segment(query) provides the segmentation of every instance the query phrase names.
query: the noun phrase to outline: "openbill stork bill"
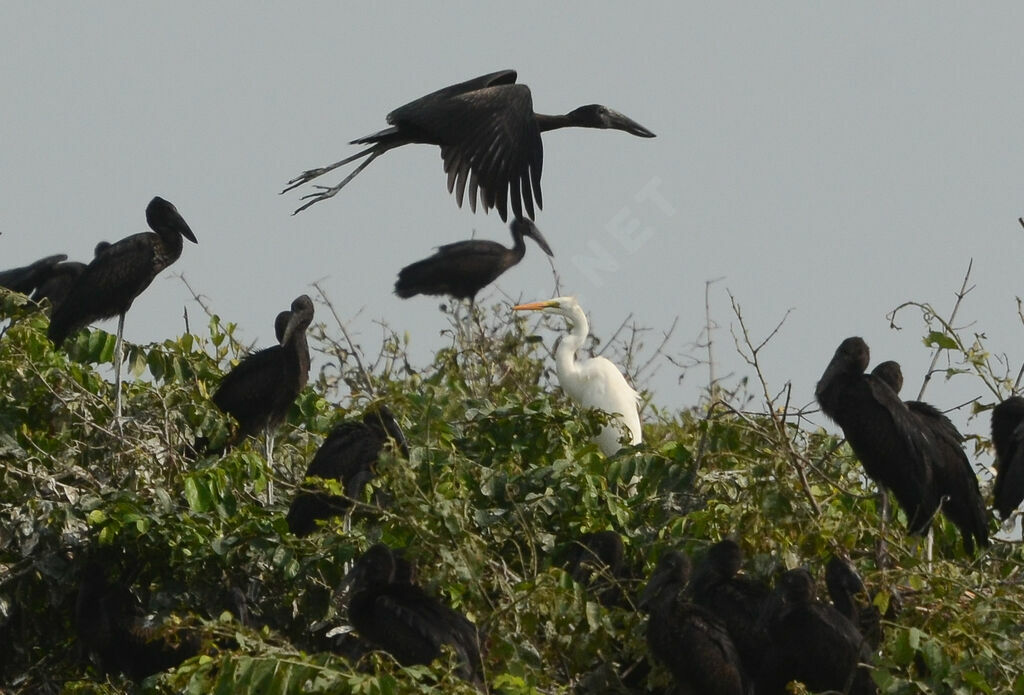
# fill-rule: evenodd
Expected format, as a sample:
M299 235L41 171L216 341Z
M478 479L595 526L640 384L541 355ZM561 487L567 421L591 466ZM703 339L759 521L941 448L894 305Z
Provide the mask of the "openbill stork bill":
M420 294L433 295L446 295L458 300L468 299L473 306L477 292L493 282L509 268L519 263L525 255L526 248L524 237L532 237L547 255L553 256L553 252L535 224L531 220L516 217L509 226L514 244L510 249L494 241L473 239L440 246L434 255L406 266L400 271L394 287L395 294L404 299Z
M361 637L394 656L402 666L431 663L441 655L441 646L447 644L455 650L460 663L458 673L465 680L482 685L482 666L480 654L480 637L476 626L463 615L428 594L408 577L399 576L395 552L383 544L376 544L368 549L357 561L346 577L344 582L351 590L348 606L349 620Z
M681 692L709 695L746 695L746 679L740 658L725 626L711 611L690 602L680 595L689 581L691 567L689 558L680 551L665 551L659 560L639 601L639 608L649 613L646 636L651 653L670 670Z
M398 452L407 459L409 455L408 444L400 427L387 405L381 405L367 411L361 421L349 421L338 424L326 437L307 468L306 477L338 480L345 491L345 496L332 495L325 491L300 491L293 500L286 518L290 531L298 537L306 537L316 529L316 522L345 514L352 507L352 500L359 499L367 483L373 478L380 453L389 441L393 441Z
M549 300L513 306L516 311L540 311L544 313L562 315L570 324L570 333L563 338L555 354L557 375L561 388L581 407L600 409L612 416L612 422L604 426L594 441L606 456L614 455L621 447L620 440L624 427L629 433L629 444L639 444L642 440L641 426L638 408L639 394L630 386L617 366L603 356L576 360L576 353L583 345L589 331L589 325L584 312L574 297L560 297Z
M292 302L290 311L280 312L275 321L275 331L279 344L251 354L242 359L222 380L212 398L220 410L233 416L240 423L231 443L263 431L268 472L267 498L268 504L273 502L273 472L272 457L274 432L283 420L295 399L308 382L310 359L306 333L314 314L313 301L306 295L301 295Z
M1012 396L995 406L992 412L991 421L992 441L996 451L996 466L997 470L994 488L994 506L1002 519L1008 518L1024 499L1024 397Z
M926 536L932 518L939 506L939 496L933 473L935 448L908 407L884 380L865 371L870 360L869 348L863 339L851 336L841 343L817 385L815 395L824 413L840 426L848 442L869 476L881 487L892 491L906 514L909 532Z
M904 402L934 448L932 458L932 474L941 503L941 511L960 531L964 548L968 554L974 554L976 543L988 548L988 519L975 472L963 449L964 438L953 423L940 411L930 404L921 401L912 400ZM898 394L903 386L903 377L900 365L892 360L878 364L872 371L873 375L883 380Z
M800 568L785 572L778 580L778 600L766 612L764 618L769 637L767 650L763 656L756 686L757 695L784 695L789 692L786 686L790 681L801 681L810 692L826 691L847 693L851 695L872 695L878 692L867 669L859 665L870 662L871 654L864 639L855 626L833 606L816 600L813 577L806 569Z
M116 400L115 419L119 424L121 416L121 368L123 360L123 328L125 315L134 301L151 283L157 275L180 257L183 247L183 237L194 243L198 243L191 229L173 204L158 196L151 200L146 209L147 222L152 232L143 232L126 237L110 245L97 247L99 252L71 285L64 300L52 313L48 336L58 348L69 335L96 320L119 316L115 349L115 382Z
M371 145L351 156L326 166L308 170L289 181L282 194L350 162L366 158L336 186L316 186L319 191L302 197L309 200L295 211L296 213L333 196L379 156L392 149L414 143L440 146L449 193L454 190L457 204L461 207L468 181L470 207L475 212L478 192L483 211L495 208L506 222L510 204L515 217L535 217L534 199L538 208L542 208L541 179L543 152L541 133L561 128L578 127L620 130L643 138L655 137L654 133L631 119L605 106L594 104L579 107L564 115L547 115L534 113L530 90L526 85L516 84L517 74L514 70L501 70L446 87L401 106L387 115L388 128L350 142Z

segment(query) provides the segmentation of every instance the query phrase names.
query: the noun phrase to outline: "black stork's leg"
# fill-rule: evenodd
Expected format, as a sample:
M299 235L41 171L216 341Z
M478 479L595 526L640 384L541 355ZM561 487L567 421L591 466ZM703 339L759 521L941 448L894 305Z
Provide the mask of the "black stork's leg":
M121 380L121 370L123 359L123 329L125 314L123 313L118 316L118 324L116 338L114 360L115 392L115 424L119 431L121 427L122 409Z
M888 551L885 536L890 518L891 511L888 494L884 489L880 489L878 493L880 497L880 509L881 527L876 548L876 565L880 568L887 568L889 565L887 554Z
M380 150L375 147L364 151L355 156L332 165L325 169L328 171L370 151L370 155L365 160L338 184L332 187L322 186L315 186L321 191L303 196L302 200L309 199L309 202L296 209L293 215L298 213L319 202L331 198L372 162L377 157L384 151Z
M285 188L280 192L282 194L292 190L322 175L371 153L377 148L377 144L351 156L329 165L305 171L298 176L288 181Z
M267 466L267 505L273 504L273 474L274 474L272 457L274 437L274 433L272 428L268 426L265 430L265 435L264 439L265 447L265 458Z

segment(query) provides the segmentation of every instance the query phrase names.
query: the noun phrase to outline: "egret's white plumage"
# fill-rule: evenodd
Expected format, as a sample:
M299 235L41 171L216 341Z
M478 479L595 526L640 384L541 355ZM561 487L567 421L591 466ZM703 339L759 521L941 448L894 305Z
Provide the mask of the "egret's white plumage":
M630 386L617 366L609 360L601 356L577 360L576 353L583 344L589 332L589 325L583 310L574 297L559 297L555 299L514 306L514 310L536 310L564 316L570 323L570 333L564 337L556 352L556 372L562 389L576 402L583 407L600 409L614 416L618 423L607 424L594 440L605 455L614 455L621 447L620 441L623 426L630 432L630 444L639 444L642 438L638 406L639 394Z

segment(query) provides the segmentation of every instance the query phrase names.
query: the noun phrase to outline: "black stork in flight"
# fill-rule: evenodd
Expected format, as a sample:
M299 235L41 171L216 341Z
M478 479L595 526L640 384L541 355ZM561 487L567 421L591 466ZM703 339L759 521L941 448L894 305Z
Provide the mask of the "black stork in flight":
M935 448L908 407L884 380L875 375L865 373L870 357L869 347L860 337L849 337L841 343L817 385L815 395L824 413L841 427L848 442L869 476L880 486L892 491L907 517L908 528L911 533L926 535L939 505L939 496L933 472Z
M232 439L232 444L247 436L253 436L262 431L265 436L265 453L268 469L268 481L267 492L268 504L273 502L272 459L274 431L285 418L291 405L309 380L310 356L305 333L314 316L313 301L306 295L301 295L292 302L290 311L280 312L275 321L275 330L279 344L248 355L223 378L212 398L220 410L235 417L240 426Z
M395 294L404 299L420 294L449 296L457 300L468 299L472 305L478 292L493 282L508 269L522 260L526 249L524 237L532 237L547 255L552 256L553 252L535 224L530 220L516 217L509 226L514 243L512 248L508 248L494 241L473 239L440 246L434 255L404 267L400 272L394 288Z
M933 445L932 472L943 513L960 531L965 551L973 555L977 543L984 547L989 546L988 531L988 517L979 488L976 474L963 448L964 438L953 423L940 411L928 403L914 400L904 402L921 429ZM903 377L900 365L892 360L878 364L872 371L873 375L883 380L898 394L902 388Z
M310 200L297 209L296 213L333 196L376 158L391 149L415 142L440 146L449 192L455 191L457 204L461 207L468 182L470 207L475 213L477 194L485 212L494 207L506 222L509 204L515 217L535 217L534 199L538 208L542 208L541 179L543 152L541 133L565 127L580 127L621 130L639 137L653 138L655 134L631 119L605 106L594 104L582 106L564 115L547 115L534 113L530 90L526 85L516 84L517 74L515 70L502 70L447 87L417 99L392 111L387 117L390 127L351 142L370 146L351 156L329 165L309 170L290 180L282 193L289 191L339 167L362 158L367 158L336 186L317 186L319 191L302 197Z
M68 336L96 320L119 316L115 355L116 422L121 422L121 364L123 360L123 333L124 317L134 301L151 283L157 275L180 257L183 247L183 237L196 244L196 237L174 205L160 197L153 197L146 209L147 223L153 231L134 234L107 246L99 245L97 255L81 272L68 289L66 298L53 312L48 332L50 338L58 348Z

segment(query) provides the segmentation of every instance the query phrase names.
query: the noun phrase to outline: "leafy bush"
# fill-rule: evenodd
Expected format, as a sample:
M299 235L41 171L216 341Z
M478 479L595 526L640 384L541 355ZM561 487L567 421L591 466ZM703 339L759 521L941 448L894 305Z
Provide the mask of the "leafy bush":
M10 322L0 342L0 645L0 681L7 692L366 693L475 692L455 676L455 660L405 669L380 652L360 661L348 657L344 598L337 593L348 562L374 541L405 548L427 590L466 614L486 633L486 679L492 693L660 692L670 683L666 672L645 662L644 618L630 607L604 607L558 565L568 542L585 532L612 528L624 536L633 577L624 581L625 595L634 600L658 553L675 546L697 555L721 537L736 536L747 555L747 571L768 578L785 567L806 564L819 574L831 552L850 554L883 610L893 607L873 675L885 693L1024 692L1020 544L1000 542L976 558L963 557L954 527L939 520L931 564L900 521L882 524L874 491L848 447L766 397L761 413L747 410L744 399L717 391L692 410L647 413L644 444L606 460L590 442L605 416L576 409L554 385L544 346L502 311L478 312L471 327L453 324L451 343L423 370L408 365L405 340L390 335L375 362L365 365L358 350L320 325L310 335L327 364L299 397L277 438L273 472L262 461L262 443L249 441L223 455L196 454L194 443L201 436L215 449L228 439L230 424L208 400L238 349L230 326L211 316L206 337L188 334L156 344L129 347L124 423L112 422L113 392L107 379L114 338L101 330L84 331L63 353L48 343L45 317L19 295L3 294L3 314ZM386 454L344 533L341 518L304 540L289 535L283 515L321 438L341 419L357 417L374 401L385 401L399 418L411 446L409 461ZM73 617L83 570L91 558L101 558L113 577L131 584L154 633L178 641L198 635L202 649L179 666L134 684L121 673L102 673L76 635ZM263 502L269 475L281 492L272 506Z

